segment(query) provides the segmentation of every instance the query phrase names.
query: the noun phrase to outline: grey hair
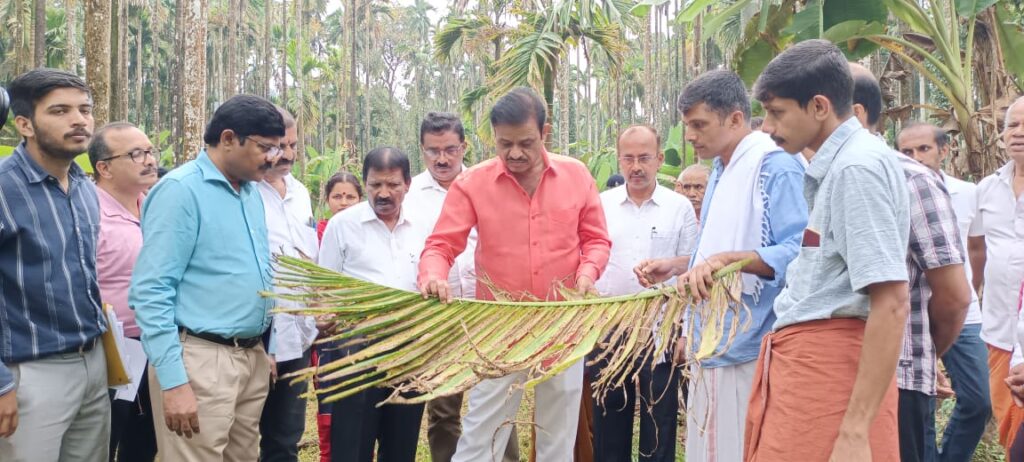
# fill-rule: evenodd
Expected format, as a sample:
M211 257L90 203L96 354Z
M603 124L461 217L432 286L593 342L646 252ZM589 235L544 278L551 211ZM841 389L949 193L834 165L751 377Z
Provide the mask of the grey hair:
M1016 99L1008 106L1004 119L1003 131L1007 130L1011 112L1015 105L1024 101L1024 96L1021 96Z
M697 163L687 167L682 171L677 179L681 180L683 176L690 172L699 172L704 174L710 176L711 172L710 168L703 164Z

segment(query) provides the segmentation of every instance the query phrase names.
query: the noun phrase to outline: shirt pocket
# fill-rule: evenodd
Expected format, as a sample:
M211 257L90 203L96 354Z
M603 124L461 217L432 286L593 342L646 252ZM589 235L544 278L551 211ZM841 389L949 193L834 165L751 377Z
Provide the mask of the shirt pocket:
M678 235L654 235L650 241L650 246L647 257L650 258L657 258L676 257L677 250L679 238Z

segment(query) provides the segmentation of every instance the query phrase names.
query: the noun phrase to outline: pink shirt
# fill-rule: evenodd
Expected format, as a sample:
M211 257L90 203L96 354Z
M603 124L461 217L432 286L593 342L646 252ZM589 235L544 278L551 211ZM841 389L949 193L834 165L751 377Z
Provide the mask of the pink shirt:
M578 275L585 275L596 282L607 264L611 245L599 196L593 179L584 165L575 159L544 153L546 168L533 196L529 196L505 167L501 159L493 158L463 172L450 187L440 216L421 256L418 279L421 286L431 278L446 280L454 258L464 250L471 229L477 226L479 241L475 254L478 299L495 299L482 281L490 280L494 286L516 297L527 295L543 300L558 300L557 287L574 287Z
M111 195L101 188L96 187L100 211L100 228L97 249L97 269L100 294L102 302L112 305L119 321L123 322L125 335L129 337L140 337L140 331L135 321L134 312L128 306L128 294L132 271L142 246L143 240L139 219L135 217ZM137 200L141 204L145 196L141 194Z

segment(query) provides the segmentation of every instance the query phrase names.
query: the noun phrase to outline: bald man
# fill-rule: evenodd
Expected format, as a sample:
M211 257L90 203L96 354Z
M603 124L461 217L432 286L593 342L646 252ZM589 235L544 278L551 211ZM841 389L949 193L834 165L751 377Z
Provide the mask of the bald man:
M696 218L699 223L701 216L702 204L711 170L708 166L701 164L693 164L682 171L677 179L675 183L675 192L686 196L690 201L695 213Z

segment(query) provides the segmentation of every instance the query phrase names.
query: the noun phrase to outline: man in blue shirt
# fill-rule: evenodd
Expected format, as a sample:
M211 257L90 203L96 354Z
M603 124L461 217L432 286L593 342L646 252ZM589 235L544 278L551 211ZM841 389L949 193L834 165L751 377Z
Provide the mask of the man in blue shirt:
M206 147L195 159L170 172L152 189L142 209L144 244L134 270L129 299L142 333L142 342L151 366L149 378L160 459L180 461L236 460L258 460L259 421L272 370L260 338L270 325L271 301L258 293L272 289L269 245L262 200L256 186L278 155L285 130L282 116L270 102L254 96L240 95L227 100L217 109L203 136Z
M0 162L0 461L52 462L69 460L98 462L107 460L110 414L107 393L106 361L99 337L107 328L100 303L95 261L99 216L96 187L72 160L86 149L94 127L90 89L77 75L51 69L34 69L14 79L9 86L15 125L23 140L11 156Z
M742 302L750 311L742 311L740 325L750 327L731 338L725 336L716 348L714 355L693 364L690 381L686 452L688 461L743 460L742 441L746 415L746 398L750 393L760 342L776 320L771 305L784 285L786 266L797 256L801 233L807 223L807 207L803 194L803 167L799 161L779 148L766 133L751 130L749 97L741 79L734 72L719 70L705 73L688 84L680 96L677 104L687 128L686 137L701 159L713 160L713 168L701 209L700 230L695 251L689 262L689 269L677 282L707 300L713 272L735 262L749 260L742 269L743 287ZM691 317L694 345L700 345L701 325L715 321ZM731 312L723 324L732 325Z

